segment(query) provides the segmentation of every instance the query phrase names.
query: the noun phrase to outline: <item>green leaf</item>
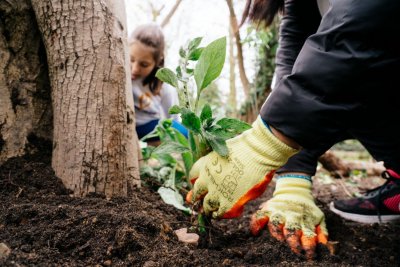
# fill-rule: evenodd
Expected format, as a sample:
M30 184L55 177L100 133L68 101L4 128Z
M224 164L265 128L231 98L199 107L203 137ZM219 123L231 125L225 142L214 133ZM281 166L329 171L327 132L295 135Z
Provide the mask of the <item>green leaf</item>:
M201 134L201 122L199 117L193 112L186 108L183 108L181 111L182 124L185 126L190 130L197 134Z
M206 87L215 79L219 76L222 70L225 61L226 49L226 36L216 40L209 44L203 51L196 66L194 73L194 77L196 82L197 88L200 91Z
M151 156L155 148L156 147L150 146L146 146L148 147L145 147L141 149L142 155L144 160L148 160Z
M202 122L203 126L203 129L209 131L209 129L222 128L219 126L213 125L213 124L215 120L215 118L210 117L212 118L207 118L206 120Z
M173 206L180 210L191 213L191 210L187 207L186 207L182 204L184 203L182 195L177 192L177 191L170 188L162 187L160 187L157 191L160 195L162 199L165 203Z
M189 131L188 139L190 148L192 153L193 153L193 159L194 163L199 157L198 156L198 149L196 143L196 137L193 131Z
M184 152L186 153L182 153L182 159L184 163L185 171L187 179L189 180L189 174L191 169L193 165L193 156L191 152Z
M144 141L143 142L148 139L156 137L159 137L159 132L158 134L157 129L154 129L154 130L146 135L140 139L140 141Z
M189 148L177 142L176 142L170 141L172 142L167 142L163 143L159 146L154 149L153 153L160 154L182 153L189 151Z
M199 213L198 216L198 225L199 231L202 235L203 234L207 233L207 219L205 214Z
M197 61L200 57L204 49L205 48L198 48L194 49L194 50L190 52L188 59L193 61Z
M176 105L172 106L169 110L169 114L177 114L181 113L182 108Z
M246 130L250 129L251 125L237 119L231 118L223 118L216 123L216 126L211 132L215 135L226 140L227 139L231 138L241 133Z
M181 58L185 58L186 56L186 50L185 52L184 48L181 47L179 50L179 54Z
M186 137L176 129L175 128L171 128L174 132L175 136L175 140L177 141L184 146L189 148L189 143Z
M199 37L195 38L189 42L189 46L188 44L189 51L193 51L192 50L197 48L200 44L202 40L202 37Z
M173 122L172 121L174 120L170 119L163 119L165 120L161 120L159 124L161 124L161 126L165 129L171 128Z
M178 78L181 79L182 77L182 71L180 66L179 65L176 69L176 73Z
M154 158L158 160L161 166L174 166L177 162L175 158L169 154L154 154L153 157Z
M205 132L205 137L214 151L218 153L220 156L224 157L228 156L229 152L225 139L213 134L209 132Z
M201 120L201 122L203 122L207 119L212 118L212 112L211 108L209 104L205 104L201 112L200 118Z
M223 129L219 127L212 127L208 130L207 131L216 136L225 140L227 140L235 136L235 135L231 134L233 133L227 132Z
M167 68L162 68L158 70L156 74L156 77L162 81L171 85L176 88L178 87L178 81L177 77L172 70L171 70Z

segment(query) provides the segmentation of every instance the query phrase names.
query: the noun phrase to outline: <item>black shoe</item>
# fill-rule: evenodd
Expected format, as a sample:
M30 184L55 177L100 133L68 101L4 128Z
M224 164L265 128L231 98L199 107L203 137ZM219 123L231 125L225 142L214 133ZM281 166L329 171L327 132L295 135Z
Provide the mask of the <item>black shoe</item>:
M346 219L357 222L364 223L384 223L398 221L400 220L400 175L391 170L387 170L382 175L382 177L388 180L381 186L367 192L364 196L346 200L338 200L330 203L330 208L333 212Z

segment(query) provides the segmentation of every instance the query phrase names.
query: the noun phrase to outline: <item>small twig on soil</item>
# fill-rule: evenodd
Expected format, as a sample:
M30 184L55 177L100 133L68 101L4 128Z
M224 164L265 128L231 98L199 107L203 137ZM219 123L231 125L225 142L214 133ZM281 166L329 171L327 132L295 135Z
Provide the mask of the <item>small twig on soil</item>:
M18 187L18 193L16 194L16 198L18 198L19 197L23 190L23 188L13 182L12 183L11 175L11 171L9 171L8 179L7 183L16 187Z
M342 179L338 179L340 180L337 180L342 187L344 191L349 197L353 197L353 196L348 190Z
M19 190L17 194L16 193L16 198L18 198L22 192L23 190L23 188L19 187Z

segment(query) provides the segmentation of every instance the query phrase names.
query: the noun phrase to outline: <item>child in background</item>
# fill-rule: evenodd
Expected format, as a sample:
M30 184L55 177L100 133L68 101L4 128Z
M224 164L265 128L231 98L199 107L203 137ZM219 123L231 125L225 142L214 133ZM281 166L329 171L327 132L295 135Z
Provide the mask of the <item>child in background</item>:
M173 122L172 126L187 137L188 131L178 122L177 118L168 114L169 108L178 104L178 98L176 89L160 81L155 75L158 70L164 66L164 51L165 45L164 36L159 26L154 24L146 24L138 27L134 30L130 44L130 54L131 70L132 88L134 99L136 123L136 129L139 139L143 137L155 129L160 119L172 118Z

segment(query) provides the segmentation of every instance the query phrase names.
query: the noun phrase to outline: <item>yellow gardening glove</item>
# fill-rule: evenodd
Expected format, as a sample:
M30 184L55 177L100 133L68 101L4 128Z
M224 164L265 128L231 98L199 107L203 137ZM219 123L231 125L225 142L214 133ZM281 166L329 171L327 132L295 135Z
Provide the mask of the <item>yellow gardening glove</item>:
M315 249L318 242L327 245L328 235L325 222L325 217L322 211L316 205L311 191L312 185L311 181L301 178L279 178L272 199L264 203L260 207L261 209L254 214L251 220L251 231L256 236L264 227L268 222L268 228L272 236L281 241L286 240L293 252L300 254L303 248L308 259L312 259L315 254Z
M227 141L227 145L229 150L229 156L226 158L220 156L215 152L211 152L206 156L198 160L191 170L190 176L191 180L197 179L193 188L193 192L188 193L187 200L192 203L204 197L203 204L203 210L206 215L211 215L215 218L232 218L240 216L246 203L251 200L256 198L263 193L274 174L275 170L285 164L288 158L298 151L288 146L275 137L259 117L253 124L254 127L244 132L240 135Z

